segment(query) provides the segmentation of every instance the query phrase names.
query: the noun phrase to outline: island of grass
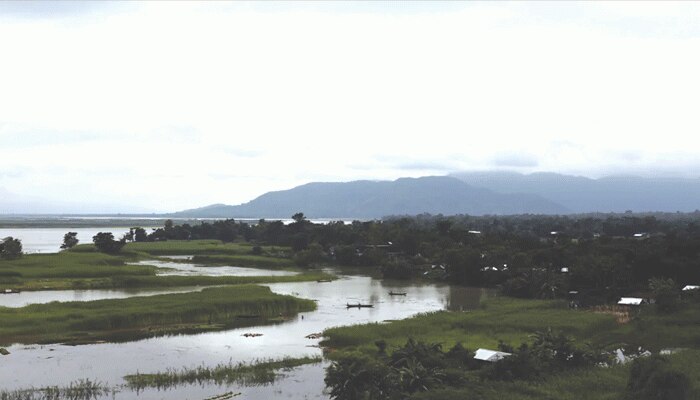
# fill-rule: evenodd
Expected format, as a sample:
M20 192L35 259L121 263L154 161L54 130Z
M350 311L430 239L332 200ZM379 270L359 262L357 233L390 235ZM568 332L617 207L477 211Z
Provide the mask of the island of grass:
M205 289L200 292L183 293L82 302L73 302L38 304L17 308L0 307L0 345L42 343L86 343L101 340L128 340L165 334L221 330L268 323L303 312L315 310L316 304L312 301L274 293L267 287L248 285L238 285Z
M652 306L631 312L635 315L628 323L618 323L612 315L581 310L572 310L562 301L517 299L504 297L487 300L480 309L469 312L440 312L419 315L405 320L332 328L324 331L326 354L334 362L325 378L334 399L366 398L439 399L602 399L649 398L700 399L700 304L690 302L670 313L659 312ZM514 355L494 363L474 360L474 351L480 348L507 351ZM626 354L639 355L637 361L617 364L614 357L616 349L625 349ZM634 373L640 385L659 385L662 390L644 388L634 391Z
M98 252L93 245L80 245L70 250L52 254L30 254L14 260L0 260L0 289L25 291L30 290L103 289L141 287L169 287L182 286L311 281L329 279L330 275L315 271L308 271L292 276L265 276L262 270L260 276L223 276L219 277L201 276L157 276L157 267L146 265L130 265L129 263L151 259L158 256L173 255L192 255L198 257L210 257L220 264L225 258L228 265L267 268L287 268L293 264L282 247L261 247L262 255L253 255L251 245L236 243L224 243L215 240L173 241L134 243L127 244L121 252L113 255Z

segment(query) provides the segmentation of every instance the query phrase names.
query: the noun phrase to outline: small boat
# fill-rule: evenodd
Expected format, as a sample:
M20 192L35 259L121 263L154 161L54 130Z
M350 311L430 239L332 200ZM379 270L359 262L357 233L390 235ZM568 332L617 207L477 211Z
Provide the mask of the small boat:
M16 294L20 293L20 290L12 289L5 289L1 291L0 290L0 294Z
M373 305L369 304L360 304L362 303L354 304L348 304L350 303L346 304L347 308L373 308Z
M325 283L332 282L332 280L330 279L320 279L322 280L317 280L318 283Z
M407 293L405 292L396 292L390 291L389 294L391 296L406 296Z

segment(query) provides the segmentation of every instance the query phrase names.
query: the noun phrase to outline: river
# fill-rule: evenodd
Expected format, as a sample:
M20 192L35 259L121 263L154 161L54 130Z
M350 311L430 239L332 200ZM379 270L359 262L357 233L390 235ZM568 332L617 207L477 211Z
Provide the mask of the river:
M492 294L491 290L402 281L380 280L365 276L347 276L331 269L341 278L330 282L301 282L268 284L274 292L315 300L318 306L317 310L300 314L292 320L277 324L216 332L158 337L122 343L106 343L75 346L57 345L27 345L17 344L7 347L11 354L0 359L0 389L9 390L50 386L66 386L72 382L86 378L116 388L117 392L103 398L153 400L171 398L199 400L230 391L241 392L244 399L292 398L297 399L326 399L323 380L327 362L304 366L285 372L283 377L271 385L248 387L208 384L185 385L165 391L150 389L137 393L123 387L123 376L139 372L144 373L164 371L169 368L208 366L231 362L250 362L287 357L321 356L322 352L318 345L319 339L306 339L307 335L321 332L329 327L401 319L420 313L441 310L468 310L477 307L482 299ZM51 301L86 301L104 298L119 298L198 290L202 288L178 288L174 289L56 291L27 292L0 296L0 305L13 307ZM246 274L266 275L292 272L234 267L204 267L186 262L186 256L176 261L149 261L144 263L169 268L160 273L183 274L229 275ZM374 308L348 309L346 303L372 303ZM249 338L241 335L248 332L261 332L262 336ZM406 296L390 296L389 291L407 292Z

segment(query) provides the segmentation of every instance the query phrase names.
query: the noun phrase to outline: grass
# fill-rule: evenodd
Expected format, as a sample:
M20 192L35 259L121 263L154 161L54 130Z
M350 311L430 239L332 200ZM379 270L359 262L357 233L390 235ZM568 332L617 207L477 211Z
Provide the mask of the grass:
M441 343L447 347L459 342L468 348L496 348L500 339L509 343L517 344L526 341L533 332L549 327L566 333L577 338L600 342L605 340L598 333L615 328L615 321L611 316L580 311L571 311L563 304L559 302L532 300L523 300L501 297L489 301L483 305L481 309L463 313L445 311L420 315L412 318L388 323L376 323L327 329L324 333L327 339L321 344L329 347L346 351L376 352L375 341L381 339L392 345L402 345L409 336L417 340Z
M669 357L672 367L687 374L694 385L689 399L700 400L700 328L700 303L687 303L675 313L661 314L652 306L643 308L635 319L626 324L618 324L611 315L569 309L559 301L529 300L506 298L494 298L484 303L480 309L467 313L443 312L424 314L400 321L333 328L324 331L326 338L322 344L328 347L328 356L336 361L362 354L373 358L377 355L376 340L385 340L390 347L402 345L409 337L429 343L441 343L445 349L459 342L472 351L481 348L496 349L500 340L517 347L520 343L532 341L531 334L549 328L566 333L580 344L588 342L596 347L612 350L624 345L639 346L657 352L664 348L684 348L688 349ZM495 382L481 379L476 374L459 388L452 387L414 395L411 399L465 399L494 400L498 399L529 400L541 399L562 400L616 400L624 398L629 372L629 365L606 368L594 367L555 374L536 381Z
M272 293L269 288L251 285L241 285L205 289L200 292L195 292L81 302L73 302L38 304L17 308L0 307L0 346L17 342L26 343L88 342L98 340L125 340L171 333L192 332L223 329L240 326L258 325L281 315L292 315L298 312L314 310L316 306L313 301ZM253 319L237 317L252 315L261 317Z
M170 241L128 243L123 250L129 251L146 253L152 255L251 255L254 244L237 242L231 243L224 243L218 240L193 240L189 241L175 240ZM277 246L260 246L264 255L273 256L279 256L288 254L292 251L289 247Z
M290 259L253 255L195 255L192 259L193 262L198 263L208 264L229 265L254 268L267 268L271 269L280 268L286 268L294 266L294 261Z
M79 245L68 251L52 254L30 254L16 260L0 260L0 289L40 290L97 289L139 287L164 287L202 285L216 285L250 283L271 283L326 279L327 275L317 274L304 274L294 277L188 277L156 276L157 267L145 265L129 265L125 263L147 259L161 255L195 255L197 262L223 263L251 267L278 268L288 268L294 264L291 259L269 256L277 254L284 254L289 249L282 247L265 247L263 251L265 255L251 255L252 245L244 243L224 243L214 240L197 240L193 241L176 241L129 243L119 255L110 255L98 252L92 244Z
M114 393L112 389L98 382L93 382L88 379L71 383L68 387L60 387L56 386L43 388L32 388L12 391L0 390L0 400L61 400L65 399L76 400L91 400L103 396L107 396Z
M219 364L213 367L200 366L195 368L169 369L165 372L146 374L139 373L125 376L127 387L133 390L141 390L145 388L169 388L184 384L211 382L218 384L236 384L249 386L273 383L278 376L277 371L281 369L286 370L303 365L321 362L321 357L304 357L300 358L286 358L279 360L271 360L249 364L230 362L226 364Z
M468 382L462 387L458 389L446 389L423 393L412 396L412 400L449 400L453 399L466 400L498 400L502 399L517 400L619 400L625 398L625 391L628 381L630 364L608 368L592 368L575 370L548 377L542 381L530 382L521 381L511 382L492 382L475 380ZM671 367L676 370L685 372L694 384L687 400L700 400L700 368L698 368L699 350L687 350L668 357Z

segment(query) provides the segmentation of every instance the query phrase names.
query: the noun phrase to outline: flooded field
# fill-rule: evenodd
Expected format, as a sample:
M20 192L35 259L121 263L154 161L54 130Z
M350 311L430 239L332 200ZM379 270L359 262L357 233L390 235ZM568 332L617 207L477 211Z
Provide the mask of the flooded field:
M92 379L117 390L105 398L130 399L157 399L172 398L173 390L163 391L150 389L137 393L124 388L123 376L139 372L144 373L164 371L169 368L195 367L200 365L213 366L220 363L250 362L287 357L322 356L322 351L317 346L320 339L306 339L307 335L321 332L328 327L405 318L418 313L444 309L467 310L476 307L483 298L492 294L489 290L441 285L411 283L403 281L383 281L363 276L342 276L338 280L327 282L280 283L267 285L276 293L292 295L315 300L318 306L316 311L299 314L295 319L274 325L235 329L219 332L159 337L123 343L104 343L78 346L54 345L27 345L18 344L8 347L10 355L3 358L0 368L3 389L8 390L56 385L63 386L80 379ZM323 378L325 362L296 368L270 386L244 387L210 384L178 386L176 393L179 399L202 399L229 391L242 392L249 399L288 398L328 398L323 392ZM4 295L9 300L0 297L0 305L13 306L57 300L63 301L150 295L156 291L137 291L91 290L92 291L27 292L16 295ZM228 267L201 267L189 263L164 261L159 264L183 273L247 273L246 268ZM354 303L373 304L373 308L347 308L348 303ZM252 269L258 275L286 272ZM248 332L259 333L263 336L249 338L241 335ZM199 288L179 288L157 292L197 290ZM406 292L406 296L390 296L389 291Z

